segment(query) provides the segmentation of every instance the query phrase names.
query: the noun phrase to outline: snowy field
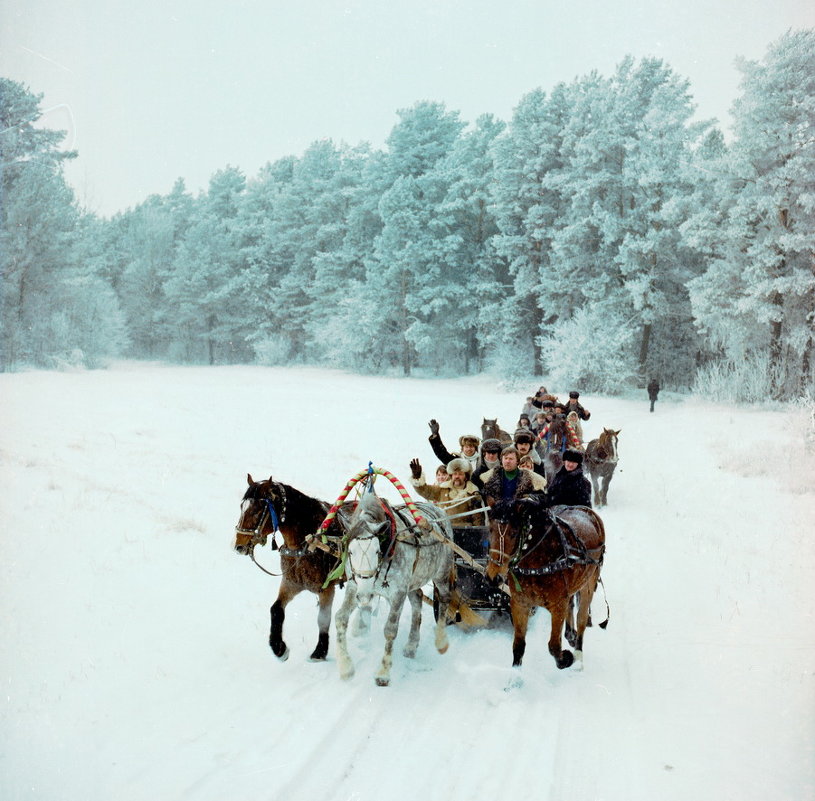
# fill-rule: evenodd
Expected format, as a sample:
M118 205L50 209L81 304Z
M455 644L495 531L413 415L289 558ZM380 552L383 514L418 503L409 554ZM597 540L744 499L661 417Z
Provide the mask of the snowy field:
M527 391L504 392L486 377L450 380L368 378L313 369L185 368L125 364L104 372L0 374L0 477L2 739L0 743L0 799L55 801L277 800L282 801L487 801L515 798L585 801L800 801L815 797L815 504L812 468L800 460L802 428L793 412L718 407L667 395L649 415L647 399L580 398L593 413L585 434L595 437L604 425L620 430L620 462L603 515L609 540L604 578L612 615L609 627L586 632L584 673L557 670L547 651L548 614L542 610L532 621L520 689L503 691L511 675L511 632L501 628L467 633L450 627L451 649L440 656L433 647L429 606L417 659L402 658L406 616L398 639L391 687L377 688L372 678L382 652L382 609L368 638L350 641L358 672L347 684L339 680L333 650L326 664L307 661L317 639L315 597L302 595L289 606L284 632L292 657L282 664L268 650L268 611L278 584L230 548L247 475L277 478L321 499L334 500L347 480L371 461L407 480L411 456L434 468L426 420L436 416L448 447L488 415L512 429ZM257 551L258 560L275 570L278 558L268 547Z

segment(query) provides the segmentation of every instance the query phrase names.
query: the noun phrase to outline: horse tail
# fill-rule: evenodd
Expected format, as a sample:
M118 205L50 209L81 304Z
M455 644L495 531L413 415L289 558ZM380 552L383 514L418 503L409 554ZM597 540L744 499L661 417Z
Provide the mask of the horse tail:
M606 618L602 623L598 624L601 629L606 629L610 620L610 608L608 602L604 584L602 578L598 577L598 583L603 589L604 600L606 607Z

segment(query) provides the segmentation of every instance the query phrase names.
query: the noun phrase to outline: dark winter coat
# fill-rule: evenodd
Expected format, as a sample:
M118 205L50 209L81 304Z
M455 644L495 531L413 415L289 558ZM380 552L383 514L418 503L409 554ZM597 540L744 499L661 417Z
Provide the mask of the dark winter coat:
M660 386L658 381L655 379L653 379L648 383L647 388L649 400L653 401L657 400L658 394L660 390Z
M591 485L588 479L583 474L582 467L579 466L572 471L567 471L564 465L554 476L548 488L548 497L547 502L549 506L561 505L576 506L586 506L591 507Z
M472 468L475 469L478 458L478 451L471 457L465 456L463 452L457 453L452 453L447 450L442 441L440 435L436 434L431 434L429 438L429 442L434 453L441 463L446 465L455 458L463 458L470 462Z
M575 411L580 419L586 421L590 419L590 412L585 409L579 402L580 401L572 400L565 405L565 415L572 411Z
M528 471L519 468L514 491L511 496L507 498L507 481L504 467L488 471L483 477L483 485L482 494L487 505L492 506L498 502L507 501L511 502L534 491L535 487Z
M489 464L484 460L482 455L477 464L477 465L470 478L472 482L481 492L483 489L483 485L482 476L495 469L495 464L500 467L500 459L492 465Z

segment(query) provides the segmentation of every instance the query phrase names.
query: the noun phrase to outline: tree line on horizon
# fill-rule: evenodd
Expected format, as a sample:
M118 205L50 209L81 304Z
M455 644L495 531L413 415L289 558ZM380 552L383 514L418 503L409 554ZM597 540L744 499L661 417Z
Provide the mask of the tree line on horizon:
M366 372L457 374L494 370L508 377L535 375L594 392L616 392L658 376L664 387L697 387L739 400L812 394L815 342L815 30L790 32L769 46L763 62L742 61L741 93L733 105L734 139L728 144L714 122L696 121L688 83L661 60L625 58L610 77L595 72L522 97L508 123L486 114L469 125L442 103L423 101L401 111L383 150L316 141L302 154L270 162L251 179L230 165L214 173L207 190L193 197L180 178L168 195L156 195L109 219L81 210L63 176L62 132L35 127L41 98L19 83L0 78L0 276L0 369L102 364L112 358L162 359L184 364L318 364Z

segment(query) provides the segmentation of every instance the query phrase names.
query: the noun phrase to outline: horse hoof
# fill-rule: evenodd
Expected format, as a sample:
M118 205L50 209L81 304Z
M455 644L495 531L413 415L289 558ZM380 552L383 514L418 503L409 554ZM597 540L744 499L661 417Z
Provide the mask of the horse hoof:
M572 665L574 661L574 657L571 651L565 650L562 653L560 658L556 660L557 667L560 669L564 669Z
M403 651L403 657L410 659L414 659L416 656L416 648L410 648L406 647Z
M390 681L389 677L376 677L375 680L376 685L381 687L385 687L389 685Z
M315 652L309 658L309 662L324 662L328 659L326 654L319 654Z
M284 646L284 649L282 653L275 652L275 656L281 661L287 661L289 657L290 652L287 646Z

